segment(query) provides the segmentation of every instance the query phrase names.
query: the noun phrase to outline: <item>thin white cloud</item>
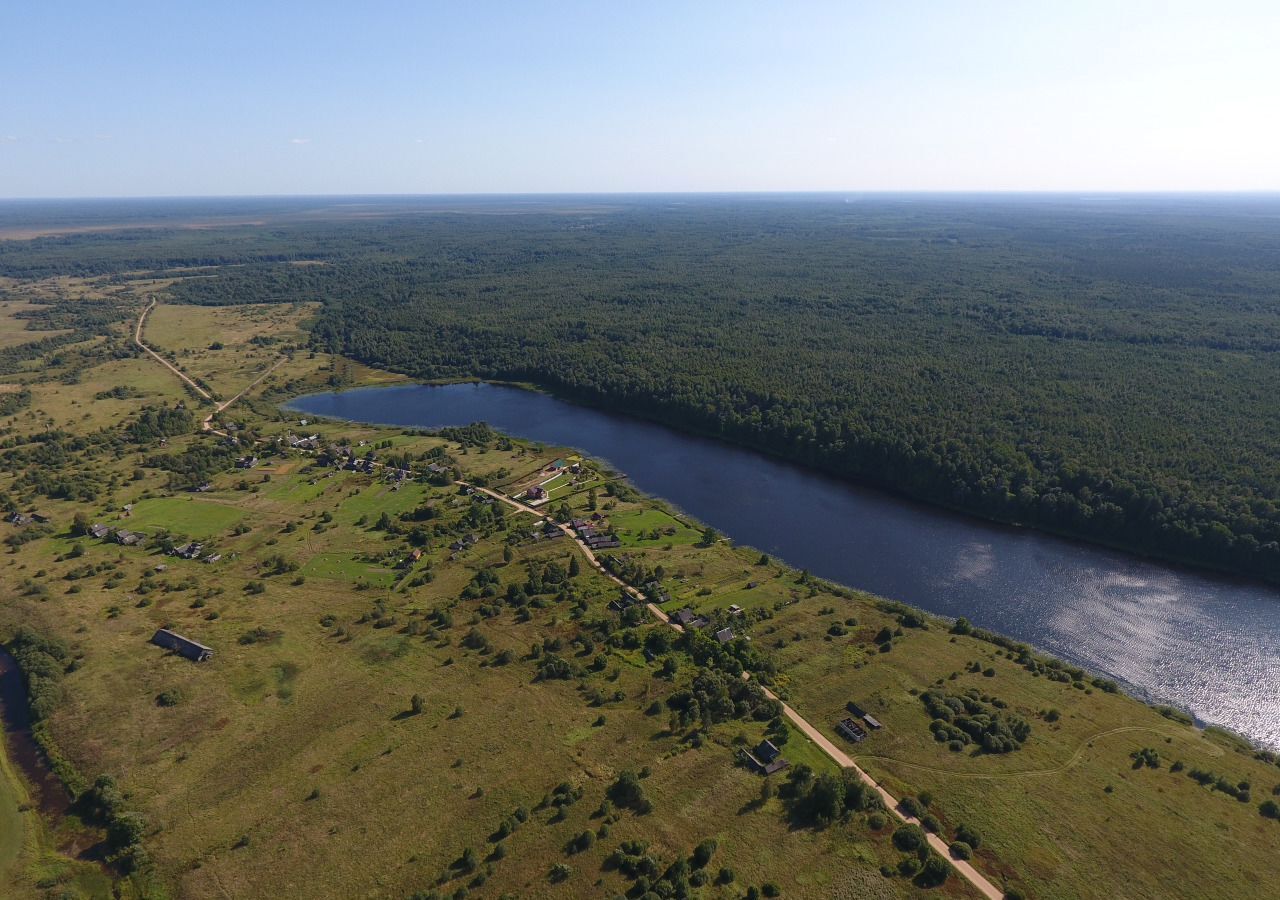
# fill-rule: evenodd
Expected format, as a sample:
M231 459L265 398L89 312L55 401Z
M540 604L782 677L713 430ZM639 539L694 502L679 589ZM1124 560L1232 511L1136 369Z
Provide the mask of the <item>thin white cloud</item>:
M19 141L18 137L14 135L4 135L0 137L0 143L15 143Z
M311 140L310 138L296 137L290 139L289 143L296 145L308 144Z

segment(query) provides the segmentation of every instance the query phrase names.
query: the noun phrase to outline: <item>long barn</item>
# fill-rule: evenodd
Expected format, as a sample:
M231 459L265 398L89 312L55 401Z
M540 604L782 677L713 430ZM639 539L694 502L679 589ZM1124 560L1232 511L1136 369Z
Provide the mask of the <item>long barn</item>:
M180 635L167 629L161 628L155 634L151 640L153 644L173 651L193 661L202 662L212 658L214 650L202 644Z

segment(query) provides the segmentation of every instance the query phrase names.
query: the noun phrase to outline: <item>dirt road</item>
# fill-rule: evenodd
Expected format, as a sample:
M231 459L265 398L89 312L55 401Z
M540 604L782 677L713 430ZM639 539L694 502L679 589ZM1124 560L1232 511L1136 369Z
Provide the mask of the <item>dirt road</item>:
M157 301L153 298L141 314L135 328L134 341L137 346L169 370L189 386L198 394L205 399L214 402L213 396L177 367L164 358L158 353L143 342L142 333L146 317L157 306Z
M762 690L767 697L780 703L786 717L840 767L853 770L861 780L876 791L887 809L902 822L919 826L920 820L899 810L899 801L856 764L848 755L791 707L762 685ZM926 837L932 849L949 862L959 874L990 900L1002 900L1004 893L966 861L952 858L946 841L937 835L926 831ZM590 548L580 541L568 524L556 523L561 530L573 539L575 544L592 565L634 597L646 602L647 609L658 619L676 630L684 630L671 620L656 604L650 603L640 591L608 572ZM474 489L520 510L542 518L544 514L536 509L490 489L469 485ZM750 677L750 673L744 673L744 679Z
M203 398L215 404L215 410L207 415L201 422L201 430L224 436L225 432L219 431L213 428L213 419L240 399L249 391L261 382L286 361L287 357L280 358L234 396L217 404L212 395L198 384L179 368L164 358L141 339L147 315L157 306L157 300L153 298L141 314L135 327L134 341L137 346L169 370L188 385Z

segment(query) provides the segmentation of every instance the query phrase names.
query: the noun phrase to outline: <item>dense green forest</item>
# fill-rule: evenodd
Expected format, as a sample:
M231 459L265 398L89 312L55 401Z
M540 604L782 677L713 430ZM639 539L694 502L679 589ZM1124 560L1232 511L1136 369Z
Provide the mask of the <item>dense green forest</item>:
M36 277L66 268L96 272L238 263L183 279L171 289L176 300L198 303L323 300L314 334L317 347L424 378L480 377L531 381L570 398L628 411L991 518L1019 522L1177 559L1280 579L1280 198L881 197L591 199L391 202L374 216L294 210L258 226L229 226L199 231L152 229L0 243L0 275Z

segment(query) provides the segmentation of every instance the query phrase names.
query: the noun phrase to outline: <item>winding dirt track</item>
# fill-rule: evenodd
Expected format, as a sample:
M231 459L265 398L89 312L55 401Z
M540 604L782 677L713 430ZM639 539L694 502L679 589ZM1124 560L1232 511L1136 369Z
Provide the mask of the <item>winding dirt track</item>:
M240 399L248 392L255 387L286 361L287 357L280 358L231 398L220 403L216 402L212 395L176 366L167 360L142 340L142 334L147 315L157 306L157 300L153 297L141 314L135 326L134 341L138 347L183 381L202 397L215 405L215 410L207 415L201 422L201 430L224 436L225 432L214 429L212 424L214 418Z
M890 757L870 755L857 755L856 760L869 760L950 777L989 780L1048 776L1061 774L1078 763L1086 750L1098 739L1121 733L1148 732L1191 742L1187 736L1174 731L1146 726L1121 726L1094 734L1081 742L1066 762L1059 766L1043 769L1001 773L977 773L930 767ZM1223 756L1224 750L1210 744L1199 748L1213 757Z
M899 801L862 769L850 757L797 712L766 687L760 685L765 696L780 703L787 718L841 768L853 770L862 781L876 791L887 809L904 823L920 825L920 820L899 810ZM990 900L1002 900L1004 893L966 861L952 858L947 844L940 836L926 831L926 836L932 849L948 860L958 873ZM630 595L644 602L651 613L662 622L677 630L684 631L679 625L670 621L669 617L655 604L649 603L640 591L607 571L591 549L584 544L566 523L556 523L560 530L570 537L592 566L616 583ZM472 485L465 485L520 510L541 518L545 515L536 509L490 489ZM744 672L744 680L751 675Z
M157 300L153 297L149 304L142 312L135 327L134 340L136 345L188 385L202 397L213 403L215 399L203 388L181 370L143 342L142 333L147 315L157 306Z

